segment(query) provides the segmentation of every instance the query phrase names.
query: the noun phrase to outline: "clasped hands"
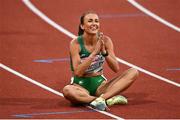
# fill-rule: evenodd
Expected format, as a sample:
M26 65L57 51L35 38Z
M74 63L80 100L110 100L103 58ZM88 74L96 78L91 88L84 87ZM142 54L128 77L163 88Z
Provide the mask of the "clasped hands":
M107 54L107 53L104 41L104 36L102 32L98 32L100 33L97 33L97 43L93 52L95 54L99 54L101 51L101 54Z

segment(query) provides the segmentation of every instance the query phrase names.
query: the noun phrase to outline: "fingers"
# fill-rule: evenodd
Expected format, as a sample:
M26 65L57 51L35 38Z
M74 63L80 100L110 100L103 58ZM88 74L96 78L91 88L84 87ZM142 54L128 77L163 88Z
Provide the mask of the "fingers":
M104 34L102 32L98 32L97 35L98 42L99 40L103 46L104 44L104 40L103 42Z
M97 38L98 40L103 39L103 36L104 38L103 32L97 32Z
M104 36L102 32L98 32L98 39L101 40L102 40Z
M102 42L103 41L99 40L96 45L96 48L99 53L100 51L102 46Z
M98 32L97 34L97 38L98 40L96 46L94 50L94 53L98 54L99 53L102 51L106 50L105 49L104 41L103 40L104 36L102 32Z
M99 40L96 45L95 50L96 50L96 54L101 53L99 52L104 52L104 54L106 50L105 45L103 40Z

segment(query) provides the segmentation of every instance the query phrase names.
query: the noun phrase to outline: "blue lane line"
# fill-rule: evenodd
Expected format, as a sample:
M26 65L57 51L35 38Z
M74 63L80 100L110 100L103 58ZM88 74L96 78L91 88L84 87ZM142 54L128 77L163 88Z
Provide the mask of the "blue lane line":
M167 68L169 69L165 69L168 71L180 71L180 68Z
M54 59L48 58L50 59L45 59L37 60L33 60L33 62L45 63L49 63L58 62L70 61L70 59L68 58L60 58Z
M147 15L142 13L135 13L131 14L103 14L99 15L101 19L102 18L121 18L134 17L142 17L146 16L147 18Z
M24 114L20 114L12 115L13 117L20 118L31 118L35 116L46 115L55 115L68 114L78 113L91 112L97 112L94 110L80 110L76 111L72 111L60 112L52 112L42 113L38 113Z

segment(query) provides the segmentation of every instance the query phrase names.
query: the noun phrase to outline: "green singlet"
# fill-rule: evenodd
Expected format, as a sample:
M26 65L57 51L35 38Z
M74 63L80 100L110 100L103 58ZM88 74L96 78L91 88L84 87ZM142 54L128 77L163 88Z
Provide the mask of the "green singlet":
M73 76L72 79L72 83L75 83L81 86L87 90L89 91L90 95L95 95L97 89L106 78L102 75L98 75L100 76L86 77L81 77ZM92 62L88 69L84 72L87 74L90 73L94 73L99 72L103 70L103 64L105 60L105 58L101 55L103 54L98 54ZM80 45L80 53L79 53L81 60L82 63L91 53L86 49L84 45L83 38L82 36L78 36L77 40ZM71 70L74 71L74 69L72 63L72 58L71 60Z

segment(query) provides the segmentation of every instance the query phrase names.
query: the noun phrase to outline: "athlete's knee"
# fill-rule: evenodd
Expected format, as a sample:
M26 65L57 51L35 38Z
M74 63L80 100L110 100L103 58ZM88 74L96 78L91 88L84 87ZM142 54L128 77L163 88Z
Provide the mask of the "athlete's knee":
M64 97L68 97L72 95L72 89L71 85L66 85L63 89L63 93Z
M139 71L137 69L133 68L131 68L131 74L133 74L136 78L139 74Z
M71 100L75 100L78 99L78 98L80 94L80 92L78 88L72 85L68 85L64 87L63 90L64 97Z
M132 80L134 80L138 77L139 73L139 71L138 70L134 68L130 68L128 72L129 74L132 78Z

